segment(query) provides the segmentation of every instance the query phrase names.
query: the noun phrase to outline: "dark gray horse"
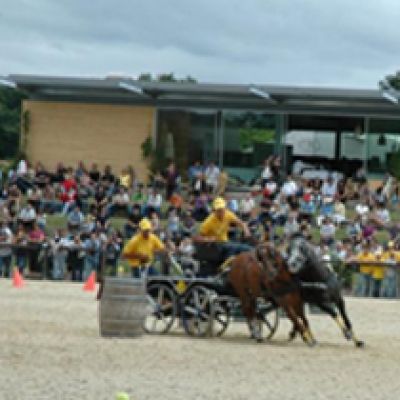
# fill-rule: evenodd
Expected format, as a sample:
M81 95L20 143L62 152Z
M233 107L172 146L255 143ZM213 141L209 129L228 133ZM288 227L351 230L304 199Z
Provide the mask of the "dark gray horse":
M341 286L336 274L322 260L318 255L310 243L303 237L299 235L292 238L288 251L288 267L290 272L299 280L301 288L301 294L304 301L308 303L317 305L323 311L329 314L338 324L347 340L352 340L357 347L363 347L364 343L356 338L353 332L352 325L346 311L345 303L341 291ZM338 309L340 316L337 314Z

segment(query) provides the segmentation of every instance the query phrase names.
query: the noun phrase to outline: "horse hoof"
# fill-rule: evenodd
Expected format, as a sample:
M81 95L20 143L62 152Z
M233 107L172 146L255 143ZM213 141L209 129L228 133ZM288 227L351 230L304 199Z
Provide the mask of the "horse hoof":
M352 338L352 333L351 331L346 329L346 330L343 331L344 336L346 340L351 340Z
M356 347L359 348L364 348L365 346L365 342L358 340L355 342Z

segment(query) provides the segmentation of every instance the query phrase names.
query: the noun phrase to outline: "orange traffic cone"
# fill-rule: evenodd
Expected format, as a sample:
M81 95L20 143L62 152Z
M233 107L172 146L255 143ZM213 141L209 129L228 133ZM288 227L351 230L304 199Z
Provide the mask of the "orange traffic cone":
M13 273L13 287L17 288L21 288L23 287L25 283L24 280L17 267L15 267Z
M96 274L93 270L89 276L86 281L83 287L83 290L86 291L95 291L96 287Z

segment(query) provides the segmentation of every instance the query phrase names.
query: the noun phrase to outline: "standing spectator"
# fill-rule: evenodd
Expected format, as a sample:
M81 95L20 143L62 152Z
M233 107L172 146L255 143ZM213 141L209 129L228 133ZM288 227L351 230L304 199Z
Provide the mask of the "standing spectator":
M175 242L179 241L180 235L180 220L176 210L172 208L169 212L166 229L168 238Z
M395 264L399 264L400 260L400 253L394 249L394 242L389 240L387 247L382 256L382 260L393 265L393 267L385 267L384 278L382 282L381 292L381 296L387 298L397 298L397 277Z
M374 253L375 253L375 261L377 261L377 265L373 265L371 268L372 286L372 296L376 298L380 297L382 284L385 274L385 267L384 267L378 263L383 263L384 259L382 249L381 247L377 247Z
M263 169L261 173L261 182L262 188L264 188L267 182L272 179L273 174L271 168L272 157L270 156L269 158L264 161L264 164Z
M39 266L39 261L42 257L42 251L44 250L43 246L45 241L45 234L40 228L36 220L33 224L33 228L29 231L28 236L29 253L30 265L31 269L37 271Z
M82 281L83 273L85 258L85 249L83 244L79 235L75 235L72 242L69 246L68 259L68 263L71 270L71 276L73 281Z
M28 251L27 247L28 241L28 237L26 233L22 224L19 224L16 234L14 238L14 245L16 246L15 251L16 261L16 265L20 273L23 274L25 269L27 265L28 255Z
M370 296L372 289L372 274L371 263L375 260L375 256L372 251L370 242L365 240L361 253L356 256L356 260L357 260L360 266L358 279L356 291L356 295L366 297Z
M218 180L220 172L219 168L217 167L213 161L210 161L210 162L205 171L205 177L206 181L207 189L209 193L215 193L218 185Z
M61 229L57 231L57 232L54 238L50 242L51 249L53 258L52 259L52 278L55 280L60 280L64 279L65 274L66 270L66 262L68 254L68 247L70 243L66 234L65 230Z
M201 161L195 161L189 168L188 172L188 176L190 184L193 190L196 190L195 186L196 182L200 179L203 173L203 168L200 162Z
M222 196L225 194L226 190L229 180L229 176L226 170L222 168L218 177L218 181L216 191L216 196Z
M99 236L96 232L92 232L89 237L85 240L83 244L85 249L85 255L83 275L83 280L86 280L92 271L98 272L100 263L100 253L101 245Z
M4 220L0 220L0 277L10 277L10 269L12 257L12 250L13 236L12 232L9 228Z
M105 266L106 270L110 271L111 276L117 276L117 264L121 249L121 242L114 231L107 240L104 246L104 252Z
M179 191L179 186L178 188L180 178L176 166L174 162L171 162L166 169L163 174L163 177L165 181L166 187L166 200L169 200L173 192Z
M290 238L295 233L299 232L299 227L300 229L297 219L297 214L294 212L290 212L284 226L284 234L286 238Z

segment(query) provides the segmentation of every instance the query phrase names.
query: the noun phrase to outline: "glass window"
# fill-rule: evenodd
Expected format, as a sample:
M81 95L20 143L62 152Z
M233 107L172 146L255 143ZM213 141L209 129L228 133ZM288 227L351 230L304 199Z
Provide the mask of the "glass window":
M257 167L261 166L264 159L274 153L276 126L276 119L275 115L246 111L224 111L222 115L223 139L223 166L227 169L230 174L235 175L246 181L250 181L257 173Z
M399 175L400 161L400 120L388 119L371 119L369 125L369 131L367 135L367 163L368 173L375 174L382 174L388 172L388 171L395 175Z

